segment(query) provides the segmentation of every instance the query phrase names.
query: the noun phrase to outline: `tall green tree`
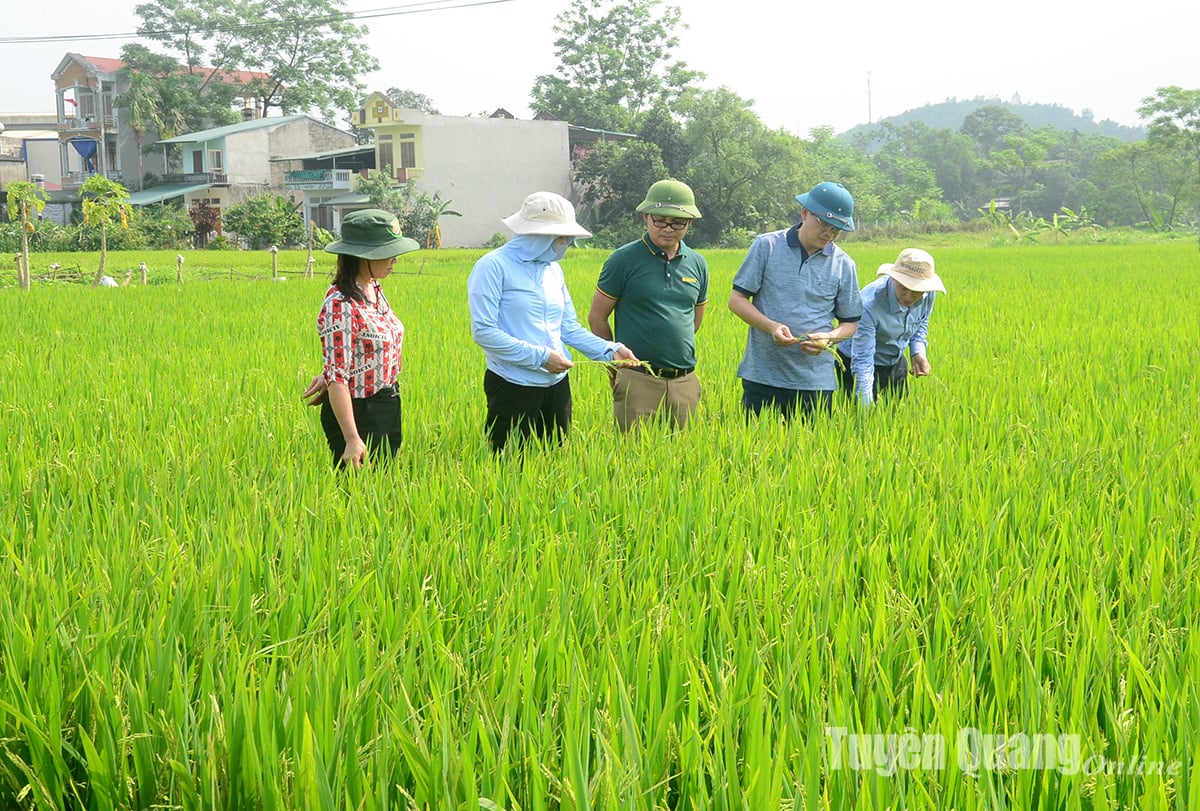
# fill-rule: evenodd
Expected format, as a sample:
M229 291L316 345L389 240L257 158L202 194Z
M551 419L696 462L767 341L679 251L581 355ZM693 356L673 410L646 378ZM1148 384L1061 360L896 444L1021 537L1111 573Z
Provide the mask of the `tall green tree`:
M121 57L126 66L121 70L130 82L129 89L116 101L125 111L138 143L151 144L155 141L174 137L184 133L233 123L239 118L234 109L236 86L227 81L212 81L212 72L187 67L171 56L155 53L144 45L129 44L122 47Z
M161 100L153 78L146 74L130 72L130 82L128 91L117 98L116 104L127 111L126 120L133 135L137 151L137 176L140 182L143 175L143 146L148 133L159 133L164 129Z
M680 8L662 4L660 0L573 0L571 7L556 18L554 53L560 64L557 72L537 77L531 93L533 110L579 126L633 133L642 115L657 99L674 98L686 87L704 76L671 57L680 42L674 32L681 24Z
M1200 224L1200 89L1186 90L1177 86L1158 87L1154 96L1146 97L1138 109L1139 117L1148 121L1148 141L1186 157L1194 173L1188 196L1194 208L1196 222Z
M677 106L685 117L684 137L690 158L684 180L693 186L703 218L696 221L689 236L699 244L719 244L732 229L768 230L786 224L805 164L801 141L790 134L768 130L753 110L751 102L722 86L715 90L690 91Z
M97 174L89 177L80 187L84 224L89 227L98 229L100 234L100 257L98 269L93 281L93 286L99 286L106 269L108 244L108 229L119 224L123 228L128 228L132 210L127 189L122 184Z
M18 287L23 290L29 289L31 281L29 247L28 236L35 230L34 219L46 206L46 198L45 191L30 181L15 181L6 186L8 219L19 223L21 231L21 253L18 274Z
M683 136L682 125L665 101L660 99L647 112L643 118L637 132L638 137L644 141L654 144L659 148L662 161L671 177L685 177L690 156L690 150Z
M1169 230L1173 226L1186 191L1191 185L1191 163L1188 156L1160 142L1144 141L1114 147L1094 161L1090 177L1102 188L1102 193L1087 204L1099 221L1112 225L1144 225L1156 230Z
M258 113L266 116L272 108L291 113L319 110L327 120L335 120L357 105L364 87L358 77L377 69L379 63L363 46L367 27L355 25L342 0L158 0L135 7L141 22L137 33L162 45L181 65L186 73L199 79L198 93L204 94L212 86L240 82L239 96L252 101ZM236 71L253 71L252 77L233 77Z
M586 222L598 246L612 248L636 238L641 232L644 222L635 210L651 184L668 176L658 145L646 141L633 140L621 142L611 141L598 143L576 164L574 179L579 191L581 221Z

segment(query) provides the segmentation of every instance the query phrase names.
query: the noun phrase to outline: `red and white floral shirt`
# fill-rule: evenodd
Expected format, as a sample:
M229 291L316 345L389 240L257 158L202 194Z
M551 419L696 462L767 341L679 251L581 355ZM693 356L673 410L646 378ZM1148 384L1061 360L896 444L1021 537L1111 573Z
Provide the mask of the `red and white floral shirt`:
M359 398L372 396L382 387L394 385L401 370L402 360L403 325L390 308L380 289L376 287L377 303L359 302L348 299L335 287L330 287L317 319L317 326L322 345L324 377L329 384L340 383L347 386L352 397Z

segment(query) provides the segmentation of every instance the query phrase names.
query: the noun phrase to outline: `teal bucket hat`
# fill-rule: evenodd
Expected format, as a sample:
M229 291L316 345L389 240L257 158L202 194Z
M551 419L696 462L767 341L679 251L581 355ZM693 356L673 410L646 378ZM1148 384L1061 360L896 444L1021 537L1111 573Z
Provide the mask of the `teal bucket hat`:
M833 182L820 182L808 192L796 196L796 200L809 211L816 215L821 221L847 232L856 230L853 219L854 201L848 190L840 184Z

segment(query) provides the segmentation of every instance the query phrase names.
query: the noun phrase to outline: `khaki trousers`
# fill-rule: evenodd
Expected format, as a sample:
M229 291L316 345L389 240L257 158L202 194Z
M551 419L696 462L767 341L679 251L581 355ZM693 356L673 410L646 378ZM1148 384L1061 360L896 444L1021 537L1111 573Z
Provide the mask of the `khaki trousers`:
M631 430L640 422L655 418L665 419L678 428L684 428L701 399L702 388L699 378L694 372L675 379L657 378L649 374L629 369L618 369L613 381L614 418L619 429L624 432Z

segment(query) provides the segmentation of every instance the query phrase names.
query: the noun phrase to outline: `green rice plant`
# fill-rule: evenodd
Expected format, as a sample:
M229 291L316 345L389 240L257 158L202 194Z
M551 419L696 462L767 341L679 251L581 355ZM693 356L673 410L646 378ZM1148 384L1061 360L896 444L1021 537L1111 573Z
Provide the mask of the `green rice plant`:
M0 595L0 806L18 808L681 808L1195 808L1200 696L1190 675L1200 669L1195 446L1196 303L1184 295L1194 254L1184 245L939 248L938 267L952 293L937 303L929 340L934 376L910 381L910 395L863 413L847 401L809 422L743 418L736 375L747 327L719 305L742 255L710 251L710 307L697 340L704 401L685 432L651 424L628 436L615 432L607 376L573 369L574 423L564 445L493 457L483 435L482 354L470 339L465 277L478 252L420 252L402 257L386 291L407 329L402 378L405 443L398 458L347 477L331 470L316 415L298 396L320 363L314 323L332 263L307 280L290 268L286 285L254 278L252 257L229 278L174 283L174 265L151 263L151 285L108 290L62 285L0 290L9 339L0 351L0 425L11 449L0 461L0 546L8 586ZM1076 762L1018 769L959 743L1063 735L1079 742ZM575 301L587 301L605 253L573 249L564 263ZM864 284L900 246L851 244ZM1156 314L1152 348L1119 338L1144 333L1147 313Z

